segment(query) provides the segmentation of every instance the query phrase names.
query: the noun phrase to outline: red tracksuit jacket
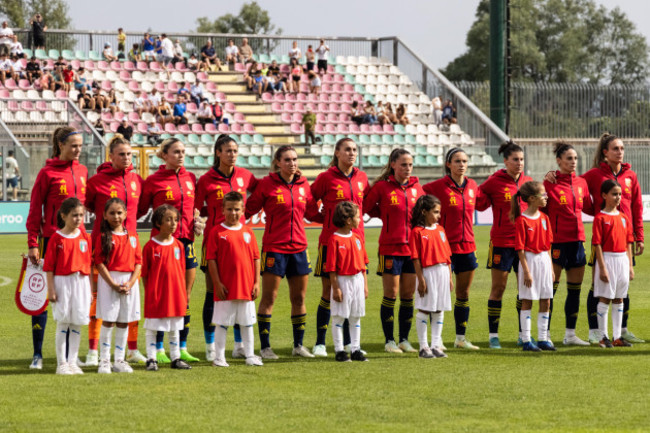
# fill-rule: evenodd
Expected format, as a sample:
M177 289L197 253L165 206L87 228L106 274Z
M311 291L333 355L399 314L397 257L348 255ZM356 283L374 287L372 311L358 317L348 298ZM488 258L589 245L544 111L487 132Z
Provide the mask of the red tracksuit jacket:
M584 179L574 173L568 174L562 174L556 170L556 183L544 182L544 186L548 196L548 202L544 212L549 215L553 236L553 243L562 243L580 241L585 242L584 226L582 220L582 212L593 215L594 211L587 183Z
M418 198L425 194L417 177L410 177L406 185L400 185L392 175L386 180L379 181L372 186L363 204L364 212L369 214L373 212L378 211L383 224L379 240L379 255L386 255L411 256L411 252L409 247L410 223L412 211Z
M425 193L437 197L441 202L441 218L439 223L445 230L453 254L468 254L476 251L473 228L474 216L477 198L480 191L474 179L466 178L464 186L458 186L450 176L446 176L423 186Z
M522 173L516 181L507 173L505 169L501 169L496 172L478 187L481 191L477 200L476 210L483 211L492 206L493 216L493 224L490 234L490 238L493 246L508 248L514 248L515 244L515 224L509 220L512 199L518 191L520 186L533 179L523 174ZM522 212L527 209L527 205L524 201L520 200L520 208Z
M307 247L307 242L303 218L309 202L313 201L308 181L305 177L296 174L292 183L288 185L278 173L272 173L260 180L254 192L246 202L246 214L247 218L264 209L266 221L262 244L263 252L274 252L291 254L304 251Z
M148 177L144 182L138 208L138 217L145 215L150 207L154 209L163 204L169 204L175 207L179 212L179 223L176 232L172 235L178 239L185 239L194 240L193 222L194 202L196 180L194 174L181 167L178 172L170 169L166 169L164 165L161 165L158 171ZM158 230L153 228L150 236L154 236L158 234Z
M620 172L615 175L607 163L602 162L598 168L592 168L581 176L587 181L592 198L594 210L600 211L602 200L600 189L603 182L608 179L613 179L618 181L622 188L622 196L619 209L632 221L635 241L644 241L643 212L641 189L635 172L631 170L631 165L627 163L622 164Z
M77 197L83 204L86 194L86 183L88 175L87 168L76 160L70 161L63 161L57 157L47 160L45 166L39 171L32 190L30 207L26 223L28 235L28 248L38 247L38 235L49 238L58 230L56 214L64 200L71 197Z

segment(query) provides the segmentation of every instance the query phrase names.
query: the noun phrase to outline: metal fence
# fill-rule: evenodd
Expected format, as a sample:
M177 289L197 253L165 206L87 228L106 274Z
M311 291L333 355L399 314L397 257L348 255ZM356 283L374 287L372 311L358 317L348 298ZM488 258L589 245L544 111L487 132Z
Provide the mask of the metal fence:
M2 201L6 201L11 198L9 195L8 188L6 183L7 175L6 171L8 167L5 163L10 151L18 164L20 176L18 179L18 184L17 188L22 189L27 187L23 185L31 185L30 180L31 176L28 168L30 156L2 119L0 117L0 154L2 162L0 172L2 175Z
M604 86L585 84L529 83L511 83L512 97L510 109L510 123L509 134L517 139L528 138L590 138L599 137L605 130L625 138L641 138L650 136L650 85L620 85ZM455 85L486 113L489 109L489 98L490 86L488 82L459 82Z

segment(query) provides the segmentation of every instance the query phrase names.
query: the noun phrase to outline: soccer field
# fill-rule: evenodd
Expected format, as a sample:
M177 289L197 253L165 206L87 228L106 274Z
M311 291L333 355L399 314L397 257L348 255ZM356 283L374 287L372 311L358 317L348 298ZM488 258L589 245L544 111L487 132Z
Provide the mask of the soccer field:
M370 265L368 315L362 319L362 346L368 353L369 363L336 363L328 333L328 359L292 359L288 290L283 281L273 314L271 344L281 358L258 368L244 366L243 360L231 360L232 332L228 333L227 358L231 368L213 368L206 360L194 365L191 371L176 371L162 365L160 372L145 372L143 366L135 367L134 374L97 375L96 368L86 368L83 376L55 376L54 323L50 314L44 347L44 369L39 372L27 369L33 355L29 317L19 312L13 300L21 253L26 251L25 236L0 236L0 280L3 286L0 308L0 431L167 431L171 432L246 431L444 431L579 431L646 430L650 424L647 398L650 343L615 349L563 347L565 278L559 287L552 326L557 353L526 354L516 347L517 327L514 277L509 280L500 327L503 350L488 350L486 306L490 283L489 272L485 268L489 227L476 227L480 267L471 290L468 338L482 349L471 353L453 349L454 323L452 312L446 314L443 338L448 348L449 359L422 360L415 354L385 354L378 310L382 296L380 279L375 275L378 229L366 230ZM650 294L646 291L650 270L649 252L637 260L636 279L631 285L632 310L628 327L640 338L650 338ZM199 270L191 301L192 325L188 345L190 352L204 359L201 311L206 284ZM304 344L311 349L315 339L315 314L321 291L319 279L310 278L307 296L308 324ZM588 337L585 302L590 279L589 275L583 287L577 333L583 338ZM318 230L308 230L311 260L316 261ZM81 356L87 352L87 335L84 327ZM417 336L413 325L410 341L417 347ZM144 353L144 333L141 329L139 345ZM149 234L141 233L143 245ZM533 333L536 337L536 323L533 319ZM255 331L256 350L260 345Z

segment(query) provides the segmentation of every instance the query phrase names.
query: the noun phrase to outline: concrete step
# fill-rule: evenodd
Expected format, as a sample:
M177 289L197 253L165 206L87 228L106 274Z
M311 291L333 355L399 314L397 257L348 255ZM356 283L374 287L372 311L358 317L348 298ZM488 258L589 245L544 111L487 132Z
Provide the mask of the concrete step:
M246 115L246 119L251 123L255 125L266 126L271 126L284 125L279 121L278 121L275 114L269 113L263 114L254 114Z
M217 87L218 91L222 92L227 94L232 92L233 93L247 94L250 92L247 92L246 86L242 84L238 84L234 83L235 84L222 84L218 86Z
M227 101L236 104L260 104L257 101L256 95L248 93L249 92L243 93L235 93L229 92L231 93L226 93Z
M243 75L239 73L235 72L219 72L217 73L209 73L208 77L212 81L216 83L228 83L235 82L243 80Z

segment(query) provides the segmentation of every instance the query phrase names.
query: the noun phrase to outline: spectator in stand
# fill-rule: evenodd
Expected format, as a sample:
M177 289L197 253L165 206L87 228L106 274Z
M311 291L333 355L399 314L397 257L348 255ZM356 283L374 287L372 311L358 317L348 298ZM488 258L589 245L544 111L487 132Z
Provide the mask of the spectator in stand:
M128 55L128 57L129 61L133 62L137 62L142 60L142 57L140 51L140 46L138 43L134 43L131 50L129 50Z
M17 84L21 78L22 79L26 78L22 61L17 56L13 55L12 55L10 60L11 60L13 71L13 75L12 77Z
M54 69L52 74L54 79L55 87L55 91L58 90L63 90L67 92L69 90L65 81L62 67L58 67Z
M83 110L87 109L91 110L95 109L96 102L93 96L85 86L79 89L79 93L77 99L77 103L80 109Z
M448 130L450 124L456 124L457 122L456 114L456 110L451 100L447 100L444 107L442 111L442 121L444 125L446 130Z
M392 123L386 114L385 108L382 101L379 101L376 108L377 120L380 125L388 125L392 124Z
M123 28L118 28L117 41L118 41L117 45L117 49L118 53L125 53L126 51L126 44L125 46L126 39L126 35L123 31Z
M350 119L359 126L363 123L363 113L359 107L358 105L358 101L353 101L350 108Z
M320 92L321 88L321 81L320 76L313 71L309 71L308 76L309 76L310 86L310 93L318 94Z
M61 66L59 67L65 68L68 66L67 61L61 56L60 55L55 63L54 61L54 66L55 68Z
M365 124L373 125L373 124L377 123L377 117L375 108L371 101L367 100L365 105L363 109L363 118L362 123Z
M252 84L252 91L257 93L261 96L263 92L268 91L268 83L266 79L262 74L262 72L260 69L256 69Z
M308 45L308 48L306 52L306 61L305 72L313 71L314 70L315 62L315 53L312 45Z
M150 105L149 112L154 115L159 114L159 108L161 100L161 95L156 88L153 88L148 98Z
M49 28L43 23L43 19L42 14L38 13L30 20L30 24L32 27L32 31L33 45L35 49L45 49L45 32Z
M244 75L244 78L247 84L247 88L248 90L252 90L255 77L255 73L258 69L258 65L256 61L252 60L249 64L249 65Z
M84 67L80 67L78 71L74 76L73 78L74 84L74 88L79 91L82 87L86 87L89 91L92 89L90 84L88 84L88 80L86 76L86 71Z
M290 87L290 91L297 93L300 91L300 82L302 73L302 69L295 59L290 59L290 72L291 76Z
M8 25L8 21L3 21L0 30L0 54L10 55L14 34L12 30Z
M299 64L302 57L302 54L297 42L298 41L293 41L292 46L292 48L290 49L288 54L290 59L295 59Z
M142 57L144 61L148 61L155 60L155 43L153 37L148 33L145 33L141 44L142 50Z
M159 59L163 68L167 74L168 78L171 76L167 68L174 58L174 46L172 42L165 33L162 33L159 38L161 47L161 53Z
M248 42L248 38L243 38L241 47L239 49L240 56L241 58L241 62L246 63L251 60L252 60L253 56L253 52L251 47Z
M173 111L168 101L163 97L159 106L158 113L159 111L158 122L164 126L166 124L174 121L173 115Z
M155 45L155 59L159 62L161 62L162 50L162 40L160 34L158 37L154 37Z
M72 89L74 81L75 75L75 74L72 68L72 65L68 65L68 66L62 69L63 79L64 82L66 86L65 87L66 92L68 92Z
M5 167L6 187L12 189L12 201L17 201L18 187L18 183L20 179L20 172L18 163L14 156L14 151L9 149L7 158L5 160Z
M93 126L96 131L97 131L99 135L103 137L105 133L105 127L104 123L101 118L102 117L99 117Z
M267 69L267 78L270 88L271 86L275 93L279 91L286 92L288 87L286 86L287 78L281 76L280 68L276 60L273 60L271 64Z
M208 39L205 46L201 48L201 57L202 61L206 63L207 67L211 69L212 65L216 65L216 70L221 70L221 64L219 59L216 54L216 51L212 44L212 41Z
M150 145L154 146L158 146L162 141L161 136L162 132L159 126L154 122L156 121L151 120L148 125L147 130L148 138L147 136L147 141Z
M407 116L406 115L406 109L404 105L405 104L399 104L396 110L396 114L397 122L398 123L402 125L408 125L410 122Z
M203 126L211 122L215 127L217 125L213 114L212 109L207 99L203 99L200 104L197 113L197 119L199 123Z
M316 143L315 132L316 120L316 116L308 106L305 113L302 118L301 124L303 125L305 133L305 144L308 145L311 141L311 145Z
M219 100L217 99L211 107L212 112L215 120L217 123L221 123L223 119L223 109Z
M38 61L34 55L26 65L26 75L31 85L41 77L42 73L39 61Z
M181 62L187 64L186 60L184 56L184 51L179 39L176 39L173 52L174 52L173 60L171 60L175 63Z
M391 102L386 102L384 109L385 116L391 124L397 124L398 122L397 117L394 112L392 106Z
M17 36L15 34L12 39L12 43L10 51L11 55L16 57L19 59L25 58L24 50L23 49L23 45L18 40Z
M177 95L176 103L174 104L173 111L173 120L175 125L177 126L181 124L188 124L187 113L186 115L187 108L185 102L185 97L182 95Z
M54 91L55 89L55 80L51 73L46 70L41 74L40 78L33 80L32 84L35 88L37 90L41 91L45 90L49 90ZM27 76L29 80L29 72L27 72Z
M118 105L117 99L116 97L116 93L114 89L111 89L107 94L105 97L104 108L107 111L111 111L112 114L115 115L115 113L121 111Z
M189 84L184 81L179 83L179 88L177 92L177 95L185 96L189 97L189 93L190 93L189 87L186 86Z
M124 139L130 142L131 138L133 134L133 128L128 122L127 118L125 117L124 117L119 127L118 127L116 132L120 134L124 137Z
M146 91L141 91L138 97L134 100L133 107L134 111L135 111L141 119L143 112L151 112L151 103L147 97Z
M3 52L0 56L0 82L4 85L6 80L13 78L14 72L11 61L8 57L8 50L7 53Z
M440 126L442 122L442 101L440 96L437 96L432 99L433 112L434 118L434 123L438 126Z
M197 81L190 86L190 97L194 103L198 106L205 97L204 94L205 92L201 82Z
M327 72L328 62L327 64L328 55L330 48L325 43L324 39L320 39L320 44L316 51L318 57L318 61L317 65L318 69L318 73L321 75Z
M209 67L208 66L205 62L201 61L198 60L195 53L192 53L187 61L187 65L190 70L195 72L200 71L205 71L205 72L209 71Z
M108 62L118 61L117 57L114 53L111 47L111 43L106 42L104 45L103 55L104 59Z
M228 44L225 49L225 55L226 53L225 62L229 64L233 64L237 62L239 60L240 56L238 47L234 44L234 40L232 39L228 39Z

